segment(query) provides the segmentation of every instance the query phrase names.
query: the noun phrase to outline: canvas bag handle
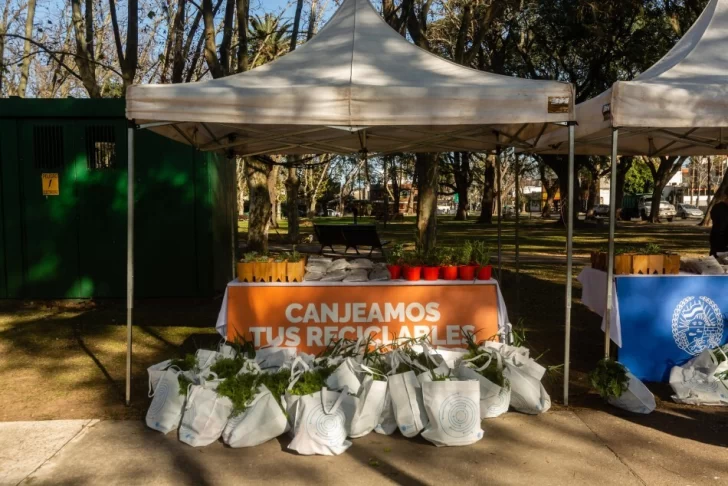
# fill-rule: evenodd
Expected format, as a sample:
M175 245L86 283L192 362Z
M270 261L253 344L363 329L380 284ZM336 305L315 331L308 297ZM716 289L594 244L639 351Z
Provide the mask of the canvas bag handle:
M148 381L148 397L150 398L154 396L155 392L155 390L153 390L151 376L149 376ZM177 375L182 370L177 366L171 366L164 370L164 374L168 371L177 371Z
M368 374L372 376L378 376L382 377L385 381L389 381L387 375L383 374L378 371L371 368L363 364L360 364L359 366L361 370Z
M287 388L288 391L292 390L292 389L300 378L304 373L311 369L299 355L292 364L291 369L291 375L289 384ZM299 371L299 365L301 369Z
M321 398L322 410L325 415L332 415L337 411L341 404L344 398L348 393L348 386L344 386L340 392L337 399L329 410L327 412L324 400L325 393L329 390L326 387L322 388L321 393L320 392Z
M490 350L483 354L489 354L488 359L484 365L479 367L473 366L471 367L476 371L481 371L489 367L492 361L494 354L496 357L498 370L503 370L503 363L501 355L496 351L490 351ZM468 359L463 359L463 362L470 363L478 359L483 355L479 355L475 357Z

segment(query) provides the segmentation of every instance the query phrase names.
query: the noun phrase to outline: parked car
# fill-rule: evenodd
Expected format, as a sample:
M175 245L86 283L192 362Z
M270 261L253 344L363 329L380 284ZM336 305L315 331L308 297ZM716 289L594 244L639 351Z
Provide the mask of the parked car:
M601 204L594 207L594 213L595 217L609 217L610 209L610 205Z
M666 201L661 201L659 209L659 216L661 219L665 219L669 222L673 221L676 214L675 207ZM647 219L651 213L651 209L652 201L645 201L641 209L641 215L642 219Z
M693 205L687 204L678 204L677 216L683 219L692 218L698 218L703 219L704 215L703 211L697 207Z

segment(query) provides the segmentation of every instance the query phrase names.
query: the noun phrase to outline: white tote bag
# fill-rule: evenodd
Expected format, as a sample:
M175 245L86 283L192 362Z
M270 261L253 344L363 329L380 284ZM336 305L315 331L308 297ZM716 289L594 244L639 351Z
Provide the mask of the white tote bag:
M480 421L480 384L476 381L433 381L423 383L422 387L424 403L429 422L422 433L422 437L439 447L446 446L464 446L474 444L484 436Z
M520 360L513 361L508 359L504 359L504 378L508 379L511 386L511 392L510 405L516 410L523 413L536 415L548 411L551 406L551 400L540 380L531 375L532 368L528 366L521 367L517 364Z
M345 388L342 392L333 392L324 388L320 392L300 397L297 401L295 407L296 417L294 421L293 438L288 448L297 452L302 455L338 455L344 452L351 446L351 442L346 440L348 427L355 412L356 404Z
M153 393L156 388L158 382L166 370L166 369L170 367L172 360L167 360L162 362L158 363L147 368L149 381L149 397L153 396Z
M181 373L178 368L173 367L166 369L158 380L153 392L153 398L146 415L146 423L148 427L166 434L176 429L179 425L182 415L185 402L185 395L180 393L180 387L178 379L178 375Z
M209 373L211 368L218 360L222 358L222 355L216 351L212 350L198 349L195 355L197 362L197 371L199 375L203 376L208 373Z
M219 439L222 434L233 409L233 404L227 397L219 396L216 391L202 386L192 385L188 395L179 429L179 440L194 447L201 447L209 445Z
M630 372L626 372L629 379L628 389L618 398L608 398L607 402L613 406L635 413L644 414L648 414L655 410L656 404L654 396L644 384Z
M361 384L360 380L355 370L358 366L352 358L346 358L327 379L326 382L327 388L334 391L337 391L347 387L350 393L357 395Z
M255 359L256 361L262 369L277 369L296 359L296 349L294 348L272 347L257 349Z
M484 377L479 372L488 367L494 357L496 357L498 369L503 370L502 358L498 352L490 352L489 358L485 365L479 368L475 367L470 363L463 361L457 371L458 378L462 380L468 380L477 381L480 385L480 418L483 419L497 417L507 412L510 404L511 396L511 391L509 381L504 379L506 385L502 387Z
M222 435L224 442L232 448L254 447L269 441L287 432L289 428L287 419L281 408L271 393L266 387L261 385L258 389L258 393L248 407L245 412L236 417L231 417L228 421Z
M359 392L356 410L353 417L349 431L349 437L354 438L362 437L373 431L379 424L386 400L387 390L387 381L374 380L373 375L378 373L362 365L362 369L368 373L364 379Z
M428 423L428 418L424 406L421 385L413 371L392 375L388 381L388 389L393 405L395 418L400 432L406 437L413 437L419 434Z

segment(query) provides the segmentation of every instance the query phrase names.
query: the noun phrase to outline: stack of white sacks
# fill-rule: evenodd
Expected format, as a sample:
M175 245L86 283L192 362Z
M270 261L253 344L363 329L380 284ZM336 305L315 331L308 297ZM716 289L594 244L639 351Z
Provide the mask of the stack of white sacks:
M306 267L306 273L304 277L304 281L338 282L353 282L386 281L390 279L390 275L386 265L382 263L375 263L368 259L363 258L354 260L350 262L345 259L334 259L317 256L313 256L308 259Z
M359 438L372 432L389 435L398 430L406 437L421 435L436 446L463 446L472 444L483 438L481 419L497 417L507 412L510 407L522 413L537 414L546 412L552 403L541 382L545 369L530 358L528 349L489 342L480 346L477 358L465 359L465 350L433 350L426 344L391 350L386 353L365 351L367 345L361 342L339 347L339 352L320 358L285 348L259 349L254 358L239 357L243 366L237 375L246 374L262 383L266 374L285 373L288 385L282 396L276 397L260 383L242 414L233 416L233 403L215 391L221 382L210 370L218 359L234 357L235 350L224 344L216 351L198 350L197 357L198 364L193 371L181 371L168 361L149 367L150 393L153 397L145 421L150 428L166 433L179 429L179 440L196 447L205 446L221 439L230 447L252 447L273 439L287 432L293 437L288 448L304 455L338 455L351 446L350 438ZM333 369L319 390L305 395L293 395L295 385L312 370ZM482 372L487 368L501 378L500 383L491 382ZM190 383L186 394L179 387L180 374Z
M670 374L669 382L675 394L672 399L679 403L694 405L721 406L728 406L728 345L714 349L706 349L702 353L681 366L673 367Z

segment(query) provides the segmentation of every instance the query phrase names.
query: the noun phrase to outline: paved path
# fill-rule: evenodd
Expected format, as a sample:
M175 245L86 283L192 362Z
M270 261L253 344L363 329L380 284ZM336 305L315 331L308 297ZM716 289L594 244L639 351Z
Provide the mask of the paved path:
M252 449L229 449L219 443L203 448L195 449L179 442L173 433L165 436L147 429L142 422L113 421L15 422L0 424L0 484L151 484L155 485L260 484L282 485L291 484L371 485L398 484L423 485L478 484L601 485L672 485L725 484L728 479L728 451L719 445L704 444L657 431L617 416L598 411L560 411L534 417L511 413L501 418L485 422L486 438L474 446L461 448L437 448L420 439L410 440L397 435L386 437L374 434L356 440L350 450L338 457L304 457L286 452L287 438L282 438Z

